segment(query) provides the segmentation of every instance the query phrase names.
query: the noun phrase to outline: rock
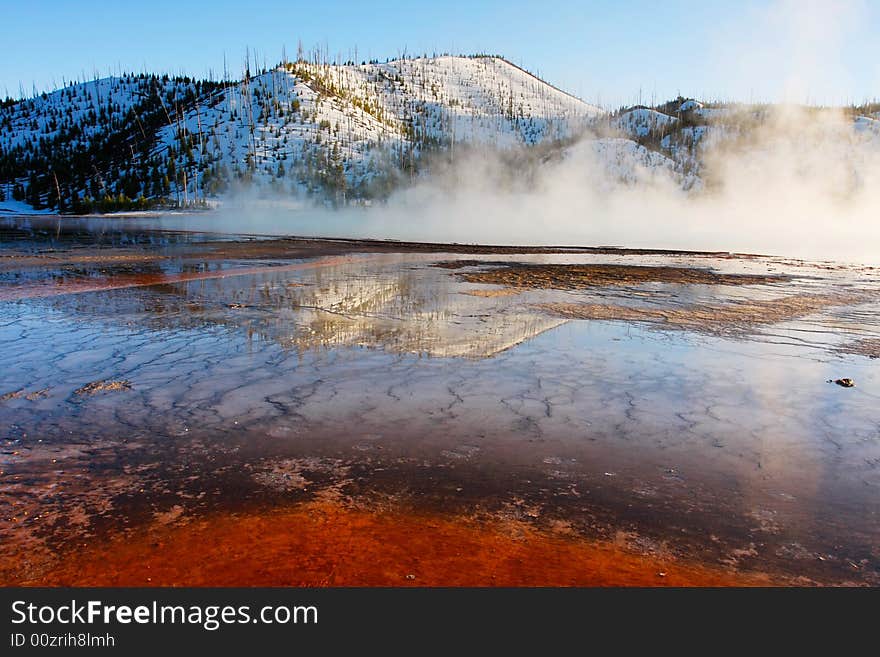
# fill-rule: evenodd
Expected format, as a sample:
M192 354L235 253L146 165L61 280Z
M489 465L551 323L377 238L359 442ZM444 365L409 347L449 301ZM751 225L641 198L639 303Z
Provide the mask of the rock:
M132 386L131 382L127 380L100 380L89 383L74 391L78 395L91 395L99 392L110 391L131 390Z

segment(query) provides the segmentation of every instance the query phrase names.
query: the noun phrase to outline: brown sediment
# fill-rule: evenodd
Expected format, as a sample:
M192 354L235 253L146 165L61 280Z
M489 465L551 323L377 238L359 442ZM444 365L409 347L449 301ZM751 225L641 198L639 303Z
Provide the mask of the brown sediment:
M87 543L47 565L23 564L27 556L6 553L0 561L0 573L6 573L4 585L47 586L727 586L784 584L763 574L740 573L665 556L641 555L614 541L599 542L538 530L520 521L489 522L400 511L358 509L324 499L289 508L212 515L190 520L179 516L107 541Z
M91 395L100 392L131 390L131 385L130 381L124 380L102 380L92 382L74 391L76 395Z
M41 267L64 265L90 264L121 264L155 262L161 260L168 260L170 256L157 253L118 253L96 252L88 254L79 254L68 251L60 251L51 253L33 254L26 254L8 253L0 256L0 270L11 267L18 268L37 266Z
M76 265L118 265L164 261L179 258L197 257L198 261L309 258L357 253L362 252L350 246L321 241L289 239L269 239L265 240L243 239L239 241L223 240L194 242L164 246L120 247L87 247L80 249L60 249L36 254L26 253L0 253L0 271L33 267L58 267Z
M309 262L275 266L254 267L213 271L145 274L121 274L109 277L96 279L92 278L82 280L74 279L64 281L48 280L33 284L18 285L0 289L0 301L10 301L22 299L50 297L62 295L150 286L182 282L229 278L230 277L305 270L348 263L351 259L344 257L334 257L314 260Z
M518 288L498 288L494 289L475 289L462 291L461 293L466 295L480 297L491 298L511 296L519 294L523 292L523 290Z
M714 332L723 330L775 323L808 315L828 307L852 305L866 301L868 297L863 293L843 293L839 294L793 295L776 299L745 301L733 301L723 304L660 308L652 308L602 304L555 303L534 304L535 308L559 317L571 319L615 320L661 324L665 327Z
M727 274L717 273L708 269L665 266L643 266L612 264L573 264L481 263L495 266L474 272L467 272L456 274L468 282L501 285L520 288L579 289L598 286L627 285L647 283L702 284L709 285L747 285L773 283L785 281L789 277L774 275Z
M488 264L484 261L460 259L462 260L450 260L437 262L430 265L433 267L453 270L468 267L478 266Z
M232 259L303 258L363 253L445 253L484 255L499 254L575 254L676 256L730 258L753 258L758 256L723 252L688 251L653 249L629 249L617 247L516 246L409 242L390 240L346 239L291 237L269 237L239 236L238 240L209 239L187 243L153 247L107 246L78 249L59 249L41 253L11 252L0 254L0 271L11 269L82 264L117 264L155 261L197 254L200 260ZM480 261L447 261L436 266L452 268L484 264ZM187 235L185 231L148 231L163 235Z
M867 357L872 359L876 359L880 358L880 339L865 338L849 342L839 346L835 351L841 354L858 355Z
M260 239L240 243L260 249L273 244L282 247L286 244L286 248L306 248L337 253L364 252L382 252L447 253L485 255L492 254L581 254L674 256L681 255L694 257L735 258L750 258L761 257L757 254L743 254L724 251L692 251L688 250L629 248L618 246L514 245L445 243L439 242L420 242L380 239L310 237L291 237ZM222 245L226 242L217 242Z

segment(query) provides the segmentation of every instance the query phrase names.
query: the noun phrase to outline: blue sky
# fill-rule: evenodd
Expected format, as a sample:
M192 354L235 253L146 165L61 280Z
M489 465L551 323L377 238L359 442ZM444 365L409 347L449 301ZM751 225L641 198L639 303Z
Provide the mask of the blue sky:
M270 64L279 61L283 45L292 56L300 39L308 50L318 44L343 57L361 59L394 57L403 52L498 53L587 100L609 106L666 99L679 93L708 99L773 100L786 99L819 103L840 103L880 97L880 3L869 0L792 0L727 2L682 0L610 2L498 1L367 2L231 1L194 2L159 0L142 3L50 0L0 1L2 32L0 55L0 94L18 96L21 87L28 94L61 85L63 81L124 70L182 72L198 76L222 72L224 53L233 73L240 72L247 45Z

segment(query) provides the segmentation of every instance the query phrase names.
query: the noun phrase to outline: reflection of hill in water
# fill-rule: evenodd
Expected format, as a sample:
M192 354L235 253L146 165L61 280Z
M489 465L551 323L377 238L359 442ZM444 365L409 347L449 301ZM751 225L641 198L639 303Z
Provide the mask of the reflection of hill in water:
M308 311L306 324L293 335L279 339L283 345L305 350L341 346L381 347L388 350L442 357L456 357L479 358L488 357L518 344L562 323L562 321L529 314L505 313L472 323L469 328L454 322L445 323L417 318L395 321L381 318L340 316L318 310Z
M258 262L230 259L221 264L197 258L105 266L79 264L58 269L35 269L9 275L8 288L21 287L21 281L75 289L78 280L94 287L94 276L106 279L108 287L81 294L66 293L39 302L67 312L156 329L198 329L207 325L220 326L293 349L310 350L356 345L432 356L485 358L527 340L570 319L646 322L659 330L681 328L697 332L746 333L765 341L792 340L824 350L873 356L878 352L874 305L866 305L862 294L877 295L876 281L861 270L819 268L805 263L720 259L701 261L697 265L729 274L760 274L783 271L792 277L784 283L746 286L664 283L586 286L581 289L517 288L514 294L493 296L492 291L432 265L435 256L408 254L368 254L349 260L335 258L295 263L270 259ZM629 262L644 266L669 266L669 258L630 258ZM173 275L195 274L189 280L145 281L169 273ZM112 289L134 277L139 287ZM576 262L583 257L554 256L554 260ZM517 261L529 262L527 256L517 256Z
M422 270L368 275L328 276L325 270L311 286L291 289L289 308L296 310L291 317L293 331L285 334L282 329L276 337L282 344L304 350L340 346L380 347L392 351L427 354L431 356L479 358L492 356L560 324L561 320L522 310L510 304L459 294L455 283L436 272Z
M249 336L303 351L356 346L441 357L487 358L567 321L528 309L515 298L482 298L459 293L474 286L454 280L445 271L398 261L390 263L353 263L301 271L274 271L217 279L172 282L144 287L59 296L37 301L67 312L135 325L142 324L153 330L187 330L212 325L245 332Z

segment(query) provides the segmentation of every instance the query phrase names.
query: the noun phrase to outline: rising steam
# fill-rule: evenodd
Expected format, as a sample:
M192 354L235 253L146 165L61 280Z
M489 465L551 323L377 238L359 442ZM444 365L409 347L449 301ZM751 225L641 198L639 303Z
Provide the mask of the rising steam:
M230 205L224 214L230 228L264 233L492 244L593 245L768 253L816 259L875 262L880 259L880 116L855 121L846 111L784 103L776 105L737 106L700 145L700 184L688 192L683 191L680 176L669 169L643 166L637 158L621 159L597 148L596 133L544 160L523 152L520 157L474 149L451 162L439 161L414 184L371 208L333 211L303 207L286 211L282 199L268 205L245 202ZM808 100L811 81L846 75L834 53L857 21L862 6L859 2L795 3L783 0L756 18L755 34L764 35L750 52L759 52L760 62L739 51L728 54L739 61L739 73L758 77L771 61L779 64L781 98Z

